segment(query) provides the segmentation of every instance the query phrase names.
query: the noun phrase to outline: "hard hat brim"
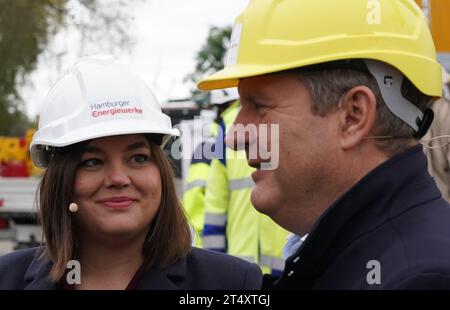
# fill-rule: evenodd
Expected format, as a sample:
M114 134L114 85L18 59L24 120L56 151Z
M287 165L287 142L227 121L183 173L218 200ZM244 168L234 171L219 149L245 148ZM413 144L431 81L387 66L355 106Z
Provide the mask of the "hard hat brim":
M153 128L148 122L141 120L135 120L125 119L119 120L115 119L108 122L97 123L74 130L70 131L63 135L50 139L42 138L50 136L43 132L37 131L30 146L30 151L31 157L36 166L41 167L45 167L48 163L42 161L43 157L38 154L41 150L38 146L62 147L85 141L103 137L132 134L144 134L148 133L165 135L162 140L161 149L166 144L170 137L175 136L175 137L180 136L179 130L175 128L163 130L156 125ZM111 126L115 129L113 133L111 130Z
M430 59L411 54L387 52L388 53L361 51L363 52L334 55L319 59L300 60L292 63L287 63L283 65L278 64L272 66L259 64L251 65L236 64L225 68L200 81L196 86L201 90L205 91L233 87L238 87L240 79L258 76L307 66L336 60L351 59L371 59L386 62L394 66L410 79L413 84L422 92L427 95L434 97L442 97L442 80L441 67L434 59ZM433 71L427 78L426 82L420 72L429 72ZM390 59L389 63L384 59Z

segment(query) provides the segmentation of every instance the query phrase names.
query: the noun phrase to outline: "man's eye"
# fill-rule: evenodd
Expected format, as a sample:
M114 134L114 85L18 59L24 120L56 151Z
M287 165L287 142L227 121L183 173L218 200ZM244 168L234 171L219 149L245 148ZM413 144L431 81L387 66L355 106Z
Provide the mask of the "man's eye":
M143 163L148 161L150 157L148 155L142 154L136 154L138 155L133 155L131 159L133 162L138 163Z
M81 162L80 165L82 167L88 167L86 168L94 167L98 166L102 164L102 161L100 159L92 158L93 159L88 159Z
M254 108L255 106L255 108L258 112L263 113L266 111L267 111L268 107L263 105L257 104L255 102Z

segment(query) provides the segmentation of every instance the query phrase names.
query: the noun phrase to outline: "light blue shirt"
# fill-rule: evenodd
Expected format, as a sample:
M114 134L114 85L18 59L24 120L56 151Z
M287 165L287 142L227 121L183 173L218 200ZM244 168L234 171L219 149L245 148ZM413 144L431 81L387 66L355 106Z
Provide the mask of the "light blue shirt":
M308 234L302 237L299 236L294 234L290 234L287 238L287 241L284 247L283 252L283 257L285 260L296 253L297 251L303 243L306 238L307 238Z

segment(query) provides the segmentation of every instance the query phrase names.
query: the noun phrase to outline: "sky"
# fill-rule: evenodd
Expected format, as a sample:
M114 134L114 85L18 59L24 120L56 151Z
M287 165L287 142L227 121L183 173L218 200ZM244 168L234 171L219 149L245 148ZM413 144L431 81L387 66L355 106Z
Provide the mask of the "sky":
M164 102L170 99L177 99L189 96L192 84L183 82L184 77L195 68L195 54L205 42L210 26L222 26L231 25L236 17L248 4L249 0L143 0L142 4L137 5L134 10L134 21L130 28L137 43L130 50L118 56L120 61L126 64L147 82L160 102ZM38 113L42 102L49 89L57 79L59 75L52 65L48 65L48 60L41 56L36 70L30 77L31 84L24 87L22 91L22 95L26 105L26 113L32 117ZM68 32L57 36L52 44L57 49L64 51L62 67L67 68L78 58L77 54L69 52L76 49L77 39Z

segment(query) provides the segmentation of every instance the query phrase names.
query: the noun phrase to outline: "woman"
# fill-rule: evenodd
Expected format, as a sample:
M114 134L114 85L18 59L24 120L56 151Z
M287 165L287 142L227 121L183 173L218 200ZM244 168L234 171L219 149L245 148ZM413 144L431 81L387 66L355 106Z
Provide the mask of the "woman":
M30 149L32 159L36 165L46 168L39 190L39 216L46 242L42 248L23 250L0 257L0 289L256 289L260 287L261 274L257 266L223 254L192 248L190 230L176 194L171 167L162 151L165 142L172 136L178 136L178 131L172 128L170 118L161 112L161 108L143 81L109 57L87 57L79 60L55 85L46 98L40 117L39 129L33 138Z

